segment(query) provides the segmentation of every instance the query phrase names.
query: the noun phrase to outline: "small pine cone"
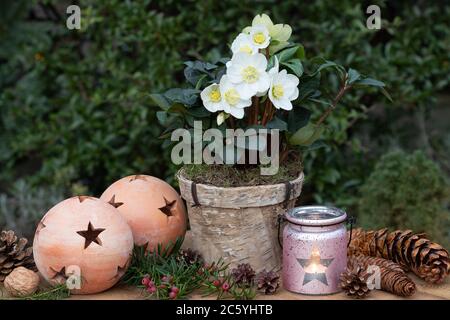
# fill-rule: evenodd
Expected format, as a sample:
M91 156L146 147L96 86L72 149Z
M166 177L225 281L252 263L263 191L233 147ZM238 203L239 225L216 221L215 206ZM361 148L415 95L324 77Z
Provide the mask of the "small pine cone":
M355 229L352 235L352 239L349 248L350 255L359 254L384 258L396 262L409 271L411 271L424 280L431 283L439 283L443 282L450 272L450 256L448 251L438 244L427 239L425 234L415 234L410 230L397 230L389 233L387 229L382 229L374 231L365 231L361 229Z
M268 272L266 270L259 272L256 277L257 285L257 289L267 295L275 293L279 287L280 284L279 279L279 275L272 271Z
M196 251L189 248L187 249L183 249L179 251L178 257L178 261L183 261L189 266L197 263L199 264L203 264L204 260L200 253Z
M18 238L14 231L10 230L8 231L1 231L0 236L0 282L3 282L7 275L8 275L17 267L22 266L33 271L37 271L33 258L32 253L32 247L26 247L28 242L27 238Z
M343 290L349 296L359 299L365 298L370 292L367 284L367 280L369 276L364 269L359 266L354 267L350 266L341 274L340 281L340 285Z
M252 283L254 278L255 278L255 272L248 262L247 264L240 264L235 268L231 271L231 273L235 281L238 285L243 284L250 284Z

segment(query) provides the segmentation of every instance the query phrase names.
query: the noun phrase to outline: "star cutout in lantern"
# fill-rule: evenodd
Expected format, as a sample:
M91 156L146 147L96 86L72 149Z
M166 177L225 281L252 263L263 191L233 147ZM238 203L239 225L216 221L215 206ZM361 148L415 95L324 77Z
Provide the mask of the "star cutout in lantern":
M54 274L51 278L52 279L58 280L62 280L66 281L68 278L67 274L66 276L66 270L64 265L59 271L54 269L55 268L50 267L50 270L55 273Z
M81 236L85 238L85 242L84 249L86 249L93 242L101 246L103 244L98 236L98 235L106 229L102 228L95 229L92 225L90 221L88 224L87 230L79 231L76 232Z
M121 202L115 202L115 195L113 195L111 199L108 203L112 205L115 208L117 208L123 205L125 203Z
M313 248L311 255L309 259L303 259L297 258L297 260L303 268L305 273L304 275L303 286L313 280L317 280L328 286L328 283L326 275L326 271L328 267L334 259L321 259L319 249Z
M117 272L115 276L110 279L113 280L120 278L119 279L124 275L128 265L130 261L130 260L131 259L127 260L125 264L121 267L122 266L117 266Z
M169 202L164 196L163 198L165 202L165 206L158 208L158 209L169 217L169 216L173 216L172 212L171 211L174 206L176 202L176 200L171 201Z
M78 196L78 199L80 203L81 203L86 200L89 199L93 200L96 199L90 196Z
M134 177L130 179L130 183L131 182L135 180L140 180L138 179L146 181L147 180L145 176L141 175L135 175Z

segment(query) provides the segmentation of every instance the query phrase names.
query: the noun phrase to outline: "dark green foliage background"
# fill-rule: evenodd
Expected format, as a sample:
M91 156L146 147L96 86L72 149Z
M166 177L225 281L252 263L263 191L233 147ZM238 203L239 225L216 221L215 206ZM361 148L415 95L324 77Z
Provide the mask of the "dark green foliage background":
M305 153L305 171L308 179L301 202L332 203L356 212L360 187L371 173L375 161L393 147L407 150L422 149L449 175L450 145L449 125L442 122L443 116L432 112L439 110L448 116L448 100L444 100L444 106L436 104L438 95L447 92L450 79L450 30L448 25L450 9L443 1L325 1L270 0L256 1L176 1L172 0L110 1L80 0L82 30L68 30L65 25L67 1L50 1L9 0L0 2L0 191L9 192L15 180L24 179L34 187L56 186L69 194L83 192L98 195L113 181L125 175L140 172L155 175L173 182L174 167L170 163L170 151L158 137L161 132L147 94L183 85L183 60L211 60L230 53L227 46L242 28L250 24L254 15L265 12L276 22L289 23L293 28L293 40L304 44L308 58L319 55L385 82L395 102L389 103L375 90L356 100L356 94L346 96L327 122L328 128L324 141L326 146ZM381 6L383 30L367 30L365 9L370 3ZM325 106L307 105L316 118ZM429 119L434 116L438 121L430 129ZM337 88L331 76L329 81Z
M389 226L400 228L406 225L413 230L423 230L434 239L442 239L449 248L450 244L450 216L443 206L444 201L448 196L443 173L437 165L427 158L423 152L417 151L410 155L399 151L394 151L382 157L361 189L361 194L358 217L361 224L372 228L382 228Z

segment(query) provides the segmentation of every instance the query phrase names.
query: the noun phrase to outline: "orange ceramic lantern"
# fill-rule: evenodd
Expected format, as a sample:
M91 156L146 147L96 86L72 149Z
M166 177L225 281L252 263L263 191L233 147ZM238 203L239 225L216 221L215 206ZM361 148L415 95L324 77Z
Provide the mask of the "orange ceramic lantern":
M44 278L52 284L67 282L73 293L83 294L100 292L110 288L118 281L125 272L130 262L133 248L133 241L132 232L126 221L112 205L93 197L79 196L62 201L47 212L40 222L35 233L33 248L34 259L38 269Z
M139 246L147 244L147 248L152 252L160 243L164 249L174 243L178 237L183 237L186 231L187 217L184 205L179 195L169 184L164 181L154 177L145 175L136 175L123 178L114 183L102 194L101 199L110 203L116 207L123 215L132 229L135 244Z

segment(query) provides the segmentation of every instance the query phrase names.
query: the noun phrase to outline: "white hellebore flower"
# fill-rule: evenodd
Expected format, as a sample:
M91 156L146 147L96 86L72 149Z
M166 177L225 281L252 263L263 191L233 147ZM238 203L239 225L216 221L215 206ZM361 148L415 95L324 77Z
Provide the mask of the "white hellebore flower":
M264 55L258 53L251 55L240 52L233 55L231 63L227 64L227 74L229 81L235 85L240 94L244 99L248 99L260 92L264 92L270 87L270 78L266 71L267 67L267 60Z
M240 33L235 39L231 45L231 49L233 53L244 52L248 54L254 54L258 52L258 48L254 45L249 35L244 33Z
M243 32L245 33L249 33L252 27L258 26L258 25L262 25L266 27L269 33L269 35L272 39L277 41L282 42L288 41L292 33L292 29L289 25L285 24L274 24L268 15L263 14L255 16L252 22L252 26L250 27L246 27Z
M242 119L244 116L244 108L250 106L252 103L250 97L247 98L242 96L238 91L236 87L229 79L228 75L223 75L220 81L220 91L223 97L222 104L223 110L227 113L231 114L234 118Z
M208 111L213 112L223 110L222 103L222 96L220 90L220 88L218 84L212 84L201 91L200 95L203 102L203 104Z
M263 14L255 16L252 22L252 26L244 28L243 33L250 33L253 27L261 25L265 26L268 30L271 42L270 47L270 55L288 46L288 41L292 33L292 29L289 25L285 24L274 24L268 15Z
M263 49L268 47L270 43L270 37L269 32L266 26L262 25L256 25L251 27L250 32L250 38L254 46L259 49Z
M269 72L271 78L271 82L268 95L270 100L276 109L292 110L293 107L291 101L292 101L298 98L299 92L298 87L299 83L299 79L294 75L288 74L286 70L282 70L278 73L278 62L276 59L275 66Z

